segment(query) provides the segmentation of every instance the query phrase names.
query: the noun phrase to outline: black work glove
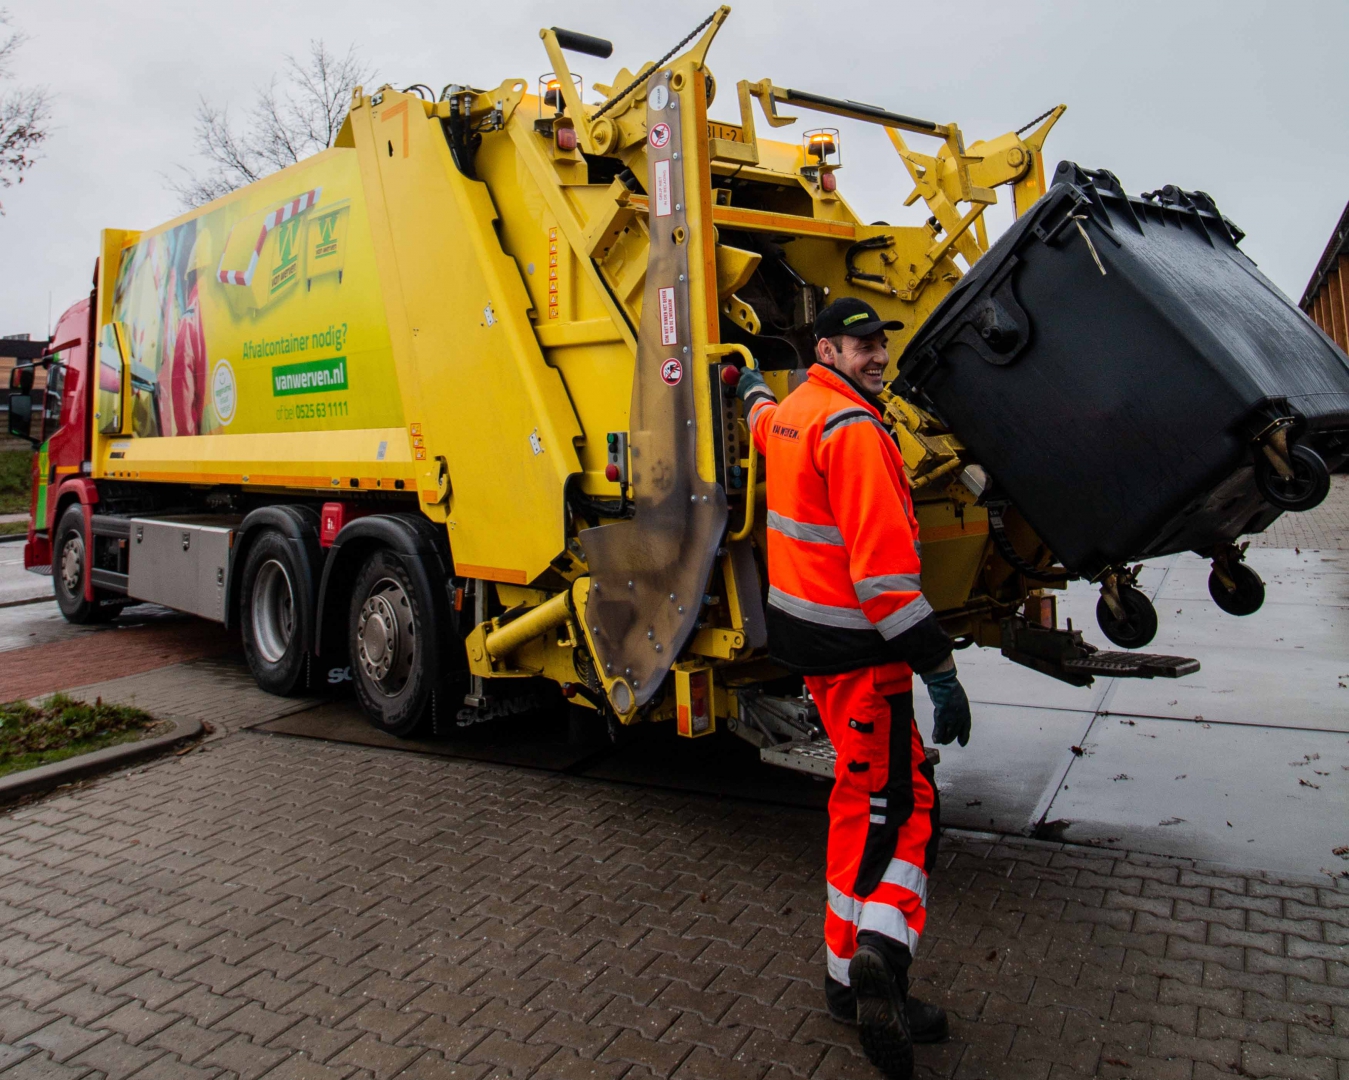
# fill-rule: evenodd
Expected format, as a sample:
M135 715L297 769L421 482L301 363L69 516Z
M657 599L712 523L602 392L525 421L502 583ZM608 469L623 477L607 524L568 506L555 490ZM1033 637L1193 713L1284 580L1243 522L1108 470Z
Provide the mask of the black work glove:
M956 670L953 663L949 668L920 676L925 684L934 707L933 741L944 746L957 740L962 747L968 744L971 731L972 718L968 699L964 690L957 678Z

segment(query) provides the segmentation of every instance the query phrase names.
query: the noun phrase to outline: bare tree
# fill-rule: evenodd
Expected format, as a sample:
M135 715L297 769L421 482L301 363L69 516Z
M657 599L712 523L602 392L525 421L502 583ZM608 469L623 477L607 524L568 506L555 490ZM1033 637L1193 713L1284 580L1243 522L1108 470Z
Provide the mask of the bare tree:
M23 181L23 173L37 161L37 149L48 136L47 124L51 115L51 93L46 87L20 87L0 93L0 187L10 187ZM0 40L0 81L14 78L9 68L14 55L27 39L26 35L16 31ZM9 26L13 22L7 9L0 8L0 26ZM0 215L5 212L0 203Z
M192 209L332 145L342 126L354 87L373 80L373 74L351 47L341 58L328 51L322 40L311 41L308 56L302 60L288 54L283 74L259 91L242 128L235 129L226 106L218 106L202 97L197 109L195 139L198 155L208 162L202 174L183 167L181 179L169 182L186 209Z

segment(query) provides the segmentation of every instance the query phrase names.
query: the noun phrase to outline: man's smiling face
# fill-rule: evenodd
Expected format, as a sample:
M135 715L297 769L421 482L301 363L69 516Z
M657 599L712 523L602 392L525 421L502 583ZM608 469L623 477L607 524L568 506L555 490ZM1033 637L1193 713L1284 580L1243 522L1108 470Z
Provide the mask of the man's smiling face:
M835 368L870 393L878 395L884 386L883 372L889 360L886 344L887 340L885 331L881 330L862 338L844 335L834 339L822 338L817 345L817 357L822 363Z

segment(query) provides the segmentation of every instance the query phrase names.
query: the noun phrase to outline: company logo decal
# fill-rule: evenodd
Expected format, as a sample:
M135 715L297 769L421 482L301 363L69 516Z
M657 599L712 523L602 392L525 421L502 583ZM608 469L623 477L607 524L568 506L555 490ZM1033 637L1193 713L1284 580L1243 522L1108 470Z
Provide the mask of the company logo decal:
M216 414L222 425L229 425L235 414L237 403L237 392L235 378L232 367L228 360L220 359L216 363L212 372L211 383L211 394Z
M337 357L332 359L277 366L272 367L273 395L278 396L346 390L348 387L346 357Z

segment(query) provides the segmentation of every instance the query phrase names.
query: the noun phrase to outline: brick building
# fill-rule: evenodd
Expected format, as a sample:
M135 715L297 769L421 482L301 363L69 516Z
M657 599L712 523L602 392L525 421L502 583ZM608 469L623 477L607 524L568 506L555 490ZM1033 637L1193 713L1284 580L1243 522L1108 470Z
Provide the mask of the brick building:
M15 364L20 361L28 361L40 356L47 343L46 339L36 341L26 334L0 337L0 450L30 449L26 442L8 437L8 400L10 376ZM40 367L35 372L34 387L40 389L46 386L46 370Z
M1349 353L1349 205L1347 205L1301 298L1300 307L1344 350Z

